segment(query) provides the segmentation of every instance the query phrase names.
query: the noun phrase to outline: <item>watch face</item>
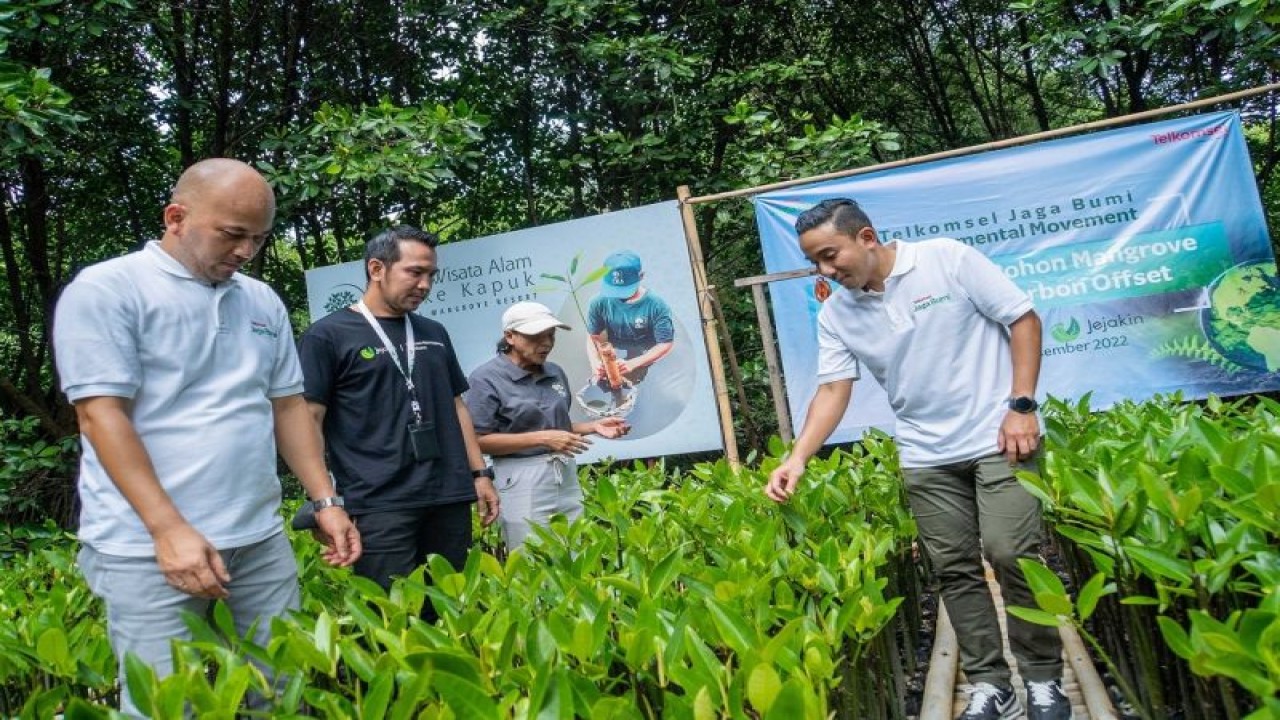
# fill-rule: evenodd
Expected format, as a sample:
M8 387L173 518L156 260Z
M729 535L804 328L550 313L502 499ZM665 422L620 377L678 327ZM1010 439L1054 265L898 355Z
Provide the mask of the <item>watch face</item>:
M1034 411L1039 406L1034 399L1026 396L1023 396L1009 399L1009 407L1016 412L1027 413Z

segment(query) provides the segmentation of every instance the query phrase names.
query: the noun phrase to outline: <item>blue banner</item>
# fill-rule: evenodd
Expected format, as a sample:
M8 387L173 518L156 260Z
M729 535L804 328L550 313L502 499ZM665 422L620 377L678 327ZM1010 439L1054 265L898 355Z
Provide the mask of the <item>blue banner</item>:
M1091 392L1094 408L1180 390L1189 398L1280 390L1280 282L1249 157L1236 113L1219 113L1126 128L781 190L758 196L755 209L768 273L810 266L799 249L793 225L798 214L826 197L852 197L867 211L882 240L910 242L940 236L952 237L983 251L1032 297L1045 329L1039 394L1074 399ZM826 295L843 290L819 277L771 283L774 315L792 417L800 422L816 386L816 313ZM882 389L866 374L856 384L854 404L831 441L851 441L872 425L892 432L893 417Z

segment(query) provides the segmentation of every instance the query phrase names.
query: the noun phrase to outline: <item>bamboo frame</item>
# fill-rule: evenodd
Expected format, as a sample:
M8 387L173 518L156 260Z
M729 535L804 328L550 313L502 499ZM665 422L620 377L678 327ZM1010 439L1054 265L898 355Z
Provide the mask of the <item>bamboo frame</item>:
M686 202L690 195L689 186L681 185L677 189L684 232L689 251L703 329L703 335L708 353L726 458L735 471L740 463L721 348L719 342L715 309L706 275L705 263L691 203Z

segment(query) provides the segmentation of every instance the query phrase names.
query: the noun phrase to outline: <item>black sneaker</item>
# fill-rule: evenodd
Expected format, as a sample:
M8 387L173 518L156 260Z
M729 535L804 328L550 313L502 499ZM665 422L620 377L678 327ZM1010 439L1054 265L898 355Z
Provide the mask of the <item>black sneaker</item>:
M1014 720L1020 716L1021 710L1018 700L1012 688L999 688L988 682L977 682L967 691L969 698L968 705L959 720Z
M1060 680L1054 680L1036 682L1030 681L1026 683L1028 706L1028 720L1072 720L1073 714L1070 702L1062 689Z

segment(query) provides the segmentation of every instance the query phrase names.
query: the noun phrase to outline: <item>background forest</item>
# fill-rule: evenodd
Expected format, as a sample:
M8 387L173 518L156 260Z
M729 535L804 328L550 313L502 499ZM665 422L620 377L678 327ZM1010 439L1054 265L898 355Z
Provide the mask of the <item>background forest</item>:
M0 519L70 518L74 416L57 389L48 340L51 307L59 289L78 269L160 236L160 210L180 169L207 156L233 156L257 165L275 183L280 202L275 234L252 270L282 292L299 328L306 324L303 269L357 258L365 235L392 218L429 227L448 242L671 199L680 184L700 195L941 151L1189 101L1280 81L1280 3L1275 0L754 0L393 0L373 3L338 0L6 0L0 7L0 438ZM697 208L704 251L747 383L746 404L736 409L744 448L760 448L773 428L760 342L748 294L732 289L733 278L762 272L750 203L740 199ZM1239 102L1270 226L1280 227L1278 93Z

